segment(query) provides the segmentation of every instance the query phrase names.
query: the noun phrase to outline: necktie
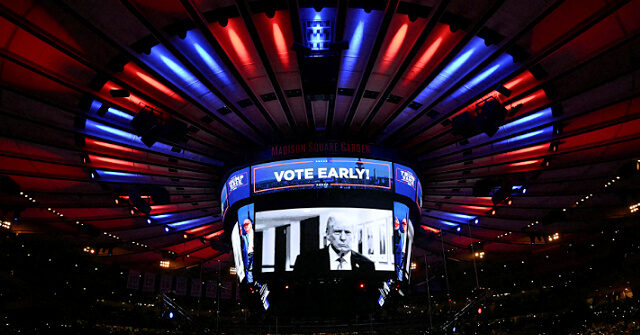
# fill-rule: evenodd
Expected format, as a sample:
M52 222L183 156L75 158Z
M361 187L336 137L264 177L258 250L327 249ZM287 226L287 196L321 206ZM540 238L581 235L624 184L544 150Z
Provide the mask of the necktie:
M340 270L343 268L343 263L346 262L344 258L342 256L338 258L337 261L339 261L339 265L338 265L337 269Z

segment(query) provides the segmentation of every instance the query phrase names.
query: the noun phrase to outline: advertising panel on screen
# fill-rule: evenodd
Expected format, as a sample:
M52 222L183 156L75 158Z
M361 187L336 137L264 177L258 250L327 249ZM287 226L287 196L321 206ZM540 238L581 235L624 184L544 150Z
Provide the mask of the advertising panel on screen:
M313 158L288 160L257 165L252 167L253 193L257 194L282 190L300 188L366 188L386 190L392 190L392 164L388 162L368 159L328 157L326 158Z
M410 270L410 261L413 236L413 226L410 217L410 211L408 206L398 202L394 202L393 247L393 251L395 259L395 265L396 279L401 281L409 278Z
M222 189L221 194L221 204L220 202L221 208L221 212L223 216L224 216L229 206L227 195L227 191L226 184L225 184Z
M248 283L253 283L253 271L254 249L254 204L250 204L239 208L237 213L238 221L237 225L239 229L238 235L239 237L239 250L242 261L242 268ZM237 270L241 268L237 266Z
M228 206L232 206L236 202L243 199L247 198L250 194L249 179L249 167L236 171L232 174L230 176L227 180L224 187L226 187L228 194Z
M418 187L418 179L415 173L411 168L398 164L394 163L395 177L395 189L396 193L406 196L415 200Z
M359 272L364 274L368 271L394 271L392 210L353 208L297 208L291 209L264 211L257 212L255 225L256 235L260 240L261 249L256 251L260 264L256 264L255 273L288 272L304 275L320 275L340 271Z

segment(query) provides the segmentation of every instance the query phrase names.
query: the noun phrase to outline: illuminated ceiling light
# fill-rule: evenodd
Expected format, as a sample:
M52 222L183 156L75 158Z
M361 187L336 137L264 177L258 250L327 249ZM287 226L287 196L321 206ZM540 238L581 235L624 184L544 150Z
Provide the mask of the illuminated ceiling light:
M396 56L404 41L405 40L408 28L408 23L404 23L398 30L394 36L385 53L385 58L389 60L393 60Z
M160 263L160 267L165 268L169 268L170 266L170 261L168 260L161 260Z
M237 269L234 267L230 267L229 269L229 273L232 275L236 275L237 273Z
M411 262L410 265L410 269L412 270L416 270L417 268L417 263L415 262Z

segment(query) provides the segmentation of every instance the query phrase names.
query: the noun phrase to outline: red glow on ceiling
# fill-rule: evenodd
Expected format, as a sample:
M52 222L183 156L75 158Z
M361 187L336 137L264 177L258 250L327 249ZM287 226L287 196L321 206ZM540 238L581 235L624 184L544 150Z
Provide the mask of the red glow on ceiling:
M278 23L273 23L272 28L273 26L273 32L274 40L279 58L281 62L284 67L289 67L289 57L287 43Z
M439 37L422 55L419 59L414 65L414 69L421 69L425 68L427 64L431 59L435 53L442 42L443 38ZM408 71L407 79L411 80L415 78L419 72L417 71Z
M515 167L520 166L524 166L536 164L539 164L543 161L540 159L536 159L538 160L531 160L519 162L509 164L509 166Z
M541 150L545 150L548 148L549 144L543 144L539 145L526 148L516 150L506 153L506 155L516 155L531 152Z
M223 230L222 230L215 232L211 234L204 236L205 239L211 239L215 237L220 236L223 232Z
M131 166L132 164L131 162L122 160L105 157L92 155L89 155L89 157L90 161L95 162L110 163L108 164L122 165Z
M88 138L86 140L86 144L91 145L99 146L102 147L119 151L129 152L136 153L141 153L140 151L126 147L118 145L100 141Z
M392 60L396 56L406 37L409 24L405 23L398 29L385 53L385 59Z
M521 104L525 105L526 104L538 99L545 98L546 98L546 93L542 90L540 90L524 98L514 102L507 106L507 109L510 109Z
M174 92L164 85L151 77L141 72L137 71L136 70L136 75L152 86L156 89L168 96L174 96L175 94Z
M228 28L228 32L230 40L235 51L238 57L242 63L248 63L252 61L248 51L245 46L241 39L233 28Z
M110 96L109 91L112 90L119 90L124 88L116 85L112 82L107 82L104 86L102 92L110 101L119 102L123 99L137 106L135 107L129 106L130 109L137 110L137 107L151 106L154 107L153 105L131 93L128 97L120 98L114 98Z
M426 231L431 232L436 234L440 233L440 230L438 229L423 225L420 226Z
M211 225L204 225L206 226L202 226L185 231L189 234L195 234L200 233L209 229L213 226Z
M461 207L473 210L481 211L485 212L492 209L492 207L477 206L465 205L460 205L460 207Z

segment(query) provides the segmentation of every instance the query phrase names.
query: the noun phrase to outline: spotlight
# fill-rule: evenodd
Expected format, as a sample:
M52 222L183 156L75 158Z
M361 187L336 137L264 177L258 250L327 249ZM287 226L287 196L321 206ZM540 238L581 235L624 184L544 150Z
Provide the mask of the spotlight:
M546 158L545 158L541 164L541 166L545 167L549 167L550 165L550 160Z
M110 95L113 97L118 98L129 97L130 95L129 91L124 89L113 89L111 90L110 91Z
M461 227L459 226L457 226L456 229L457 232L460 232L461 231Z
M165 232L169 232L170 231L170 227L169 226L165 226L164 229Z
M474 219L474 224L478 224L479 223L479 219L477 218Z
M146 222L148 223L146 224L151 224L152 223L152 219L151 218L147 218Z
M223 16L219 18L218 23L220 26L225 27L228 25L228 17L224 16Z
M505 96L506 97L510 97L510 96L512 93L512 91L504 86L502 85L501 85L496 88L496 92L497 92Z
M320 12L321 12L324 7L323 1L317 0L315 2L314 0L313 6L314 10L319 13Z
M265 13L268 18L271 19L275 17L276 9L273 7L269 7L265 9Z

